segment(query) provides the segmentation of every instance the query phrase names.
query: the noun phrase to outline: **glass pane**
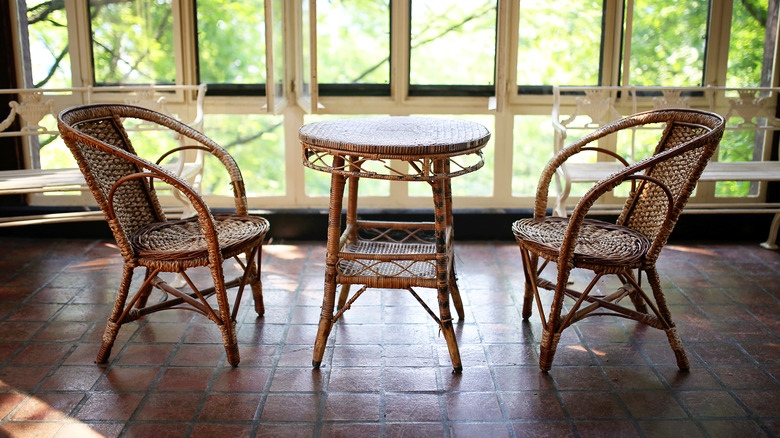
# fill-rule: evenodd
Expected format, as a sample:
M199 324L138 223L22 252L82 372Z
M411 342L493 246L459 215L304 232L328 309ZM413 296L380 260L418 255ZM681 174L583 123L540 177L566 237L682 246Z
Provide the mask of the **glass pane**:
M316 5L317 21L317 68L318 84L389 84L390 26L389 2L378 0L360 2L341 0L318 0Z
M553 155L554 151L554 135L549 116L515 116L513 137L512 184L512 196L535 196L539 178L544 167Z
M738 1L733 3L733 10L729 51L727 75L727 86L734 87L770 86L777 26L771 26L767 30L767 22L777 22L768 20L768 0L756 0L748 2L754 6L748 10L745 6L745 2ZM772 14L778 15L777 8L773 8Z
M68 39L67 20L64 2L55 2L36 0L28 0L26 3L27 9L29 45L33 87L58 88L72 87Z
M248 196L279 196L285 194L285 158L282 117L276 116L243 114L245 115L206 115L204 122L204 133L226 149L234 158L239 165L245 184ZM229 196L233 196L229 177L224 167L218 160L206 158L203 185L203 193Z
M625 85L648 86L702 86L703 77L709 0L635 0L633 26L631 35L629 72L624 72L623 80Z
M246 0L225 2L221 0L198 0L197 5L198 48L200 81L207 83L264 84L266 80L265 26L264 0Z
M77 163L59 135L41 134L30 137L30 143L32 148L41 147L37 152L40 160L40 169L78 168ZM40 125L46 129L56 131L57 122L52 114L48 114L41 120Z
M496 28L496 0L484 0L464 2L456 2L449 0L413 0L412 4L410 56L410 84L427 85L493 85L494 81L495 40Z
M176 71L174 59L173 22L172 0L132 0L114 3L90 1L90 10L95 84L109 85L122 84L172 84L176 82Z
M718 162L741 162L746 161L761 160L765 134L764 131L748 130L726 130L719 146L718 151ZM715 183L715 197L744 197L757 195L759 186L758 182L741 181L719 181ZM738 123L742 120L737 117L731 119L731 123Z
M577 0L522 0L520 8L517 85L565 85L586 86L599 85L599 71L603 6L600 0L581 1Z
M316 170L309 168L305 168L305 191L308 196L329 196L330 192L331 173ZM384 180L365 178L361 178L358 184L358 191L360 196L389 196L390 192L390 180ZM379 115L349 115L339 114L337 115L306 115L304 122L305 124L326 120L353 118L384 117ZM365 163L364 168L371 171L375 171L379 173L386 173L388 170L383 168L381 162L374 162L370 163Z

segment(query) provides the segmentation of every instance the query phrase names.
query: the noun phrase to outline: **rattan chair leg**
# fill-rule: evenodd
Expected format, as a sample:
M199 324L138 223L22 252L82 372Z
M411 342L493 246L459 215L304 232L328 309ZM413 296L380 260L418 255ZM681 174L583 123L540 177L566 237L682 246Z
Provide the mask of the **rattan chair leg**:
M523 269L525 277L524 298L522 312L522 318L526 320L530 318L533 312L533 305L535 293L532 279L535 279L536 273L536 267L538 264L538 257L534 255L530 255L527 250L521 247L521 252L523 264Z
M262 290L261 270L262 244L260 244L257 251L256 261L253 267L248 266L247 269L254 269L254 280L250 284L253 296L254 306L256 312L258 316L264 315L264 302ZM248 260L248 264L252 262Z
M542 340L540 348L540 360L539 365L541 370L546 372L551 369L557 347L561 334L560 332L551 334L551 331L546 327L543 332Z
M123 312L128 295L130 286L132 279L134 267L125 263L123 269L123 275L118 292L118 296L110 315L104 332L102 345L98 353L96 361L99 365L107 362L117 335L122 323L119 319ZM146 274L149 275L148 269Z
M219 326L222 334L224 347L226 351L228 363L235 368L240 362L240 357L237 339L236 326L236 321L228 321L228 322Z
M679 370L688 370L690 367L683 345L671 316L671 313L667 305L666 300L661 287L659 276L655 268L646 269L648 280L652 288L657 307L660 314L668 326L666 333L671 347L674 353Z
M685 371L690 370L690 365L685 351L678 333L676 327L673 327L665 331L667 335L671 347L674 353L677 365L680 370Z
M644 299L639 292L635 290L635 289L631 283L621 278L624 287L628 290L630 290L629 297L635 309L639 312L643 313L647 313L648 309ZM632 271L628 271L627 275L636 280L636 277L634 276Z
M153 288L152 284L148 284L143 288L138 291L139 298L136 304L136 308L139 309L146 307L147 302ZM150 276L152 271L150 268L146 268L145 273L145 280Z

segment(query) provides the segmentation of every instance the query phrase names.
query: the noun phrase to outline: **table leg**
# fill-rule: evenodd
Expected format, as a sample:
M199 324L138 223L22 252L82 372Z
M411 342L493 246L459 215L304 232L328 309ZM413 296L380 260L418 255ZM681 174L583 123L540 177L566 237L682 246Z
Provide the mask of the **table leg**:
M312 366L318 369L322 361L328 337L333 325L333 313L335 300L338 254L341 230L341 217L345 177L337 174L333 174L331 180L330 204L328 229L325 282L320 322L314 348ZM333 167L343 166L343 158L335 157Z
M455 270L454 243L453 241L452 255L450 258L450 265L449 290L452 301L460 320L464 320L464 311L462 302L457 283L457 278ZM454 223L452 209L452 202L451 179L443 180L444 186L445 218L447 226L454 230ZM450 173L450 164L449 160L445 160L443 168L446 173Z
M462 371L462 364L452 322L452 318L449 306L449 299L451 282L451 262L448 257L447 238L448 225L451 221L451 208L446 195L450 191L449 180L437 180L432 183L434 205L436 250L437 256L437 287L441 329L446 341L454 371L458 373ZM446 164L440 160L435 163L435 173L440 174L445 170Z
M357 220L357 204L358 184L359 178L355 176L348 177L348 199L346 223L347 229L350 230L348 235L346 237L347 242L356 242L358 237ZM349 296L350 286L349 284L342 284L336 309L341 309L345 304ZM349 158L356 161L359 157L354 156ZM360 170L355 167L350 167L353 171Z

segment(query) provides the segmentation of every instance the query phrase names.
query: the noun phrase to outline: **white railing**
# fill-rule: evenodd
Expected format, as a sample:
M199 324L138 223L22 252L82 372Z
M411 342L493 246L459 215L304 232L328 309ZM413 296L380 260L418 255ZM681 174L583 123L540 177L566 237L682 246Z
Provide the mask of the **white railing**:
M681 88L659 87L572 87L556 86L553 90L552 122L554 127L554 152L560 151L564 147L568 134L575 130L591 131L597 127L627 115L650 109L675 108L694 108L712 111L721 115L726 119L726 131L744 130L772 132L780 129L780 120L775 115L777 98L780 88L768 87L741 88L731 87L689 87ZM766 135L761 149L753 161L719 162L716 154L699 180L704 183L722 181L780 181L780 162L771 159L771 135ZM568 164L560 168L554 211L556 215L565 216L572 183L595 182L619 170L623 165L607 156L596 162ZM775 242L780 226L780 204L763 202L708 202L691 202L686 212L739 212L744 213L775 212L768 239L762 246L776 250ZM630 163L642 157L637 157L636 144L636 135L632 135L629 146L629 156L625 157ZM614 210L619 206L606 204L601 206L605 211ZM614 149L615 145L606 146Z

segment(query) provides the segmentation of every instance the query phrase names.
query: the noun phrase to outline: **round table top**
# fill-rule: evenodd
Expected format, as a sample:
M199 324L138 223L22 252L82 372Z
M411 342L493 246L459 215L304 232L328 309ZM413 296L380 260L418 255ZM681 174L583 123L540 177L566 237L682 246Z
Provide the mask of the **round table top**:
M478 123L463 120L428 117L395 116L389 117L328 120L308 124L301 127L299 131L299 138L304 145L321 148L341 153L373 156L382 158L429 157L439 155L450 156L469 153L479 150L489 141L490 133L487 128Z

